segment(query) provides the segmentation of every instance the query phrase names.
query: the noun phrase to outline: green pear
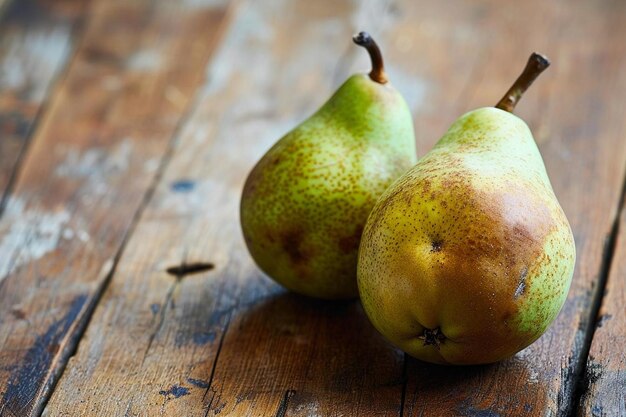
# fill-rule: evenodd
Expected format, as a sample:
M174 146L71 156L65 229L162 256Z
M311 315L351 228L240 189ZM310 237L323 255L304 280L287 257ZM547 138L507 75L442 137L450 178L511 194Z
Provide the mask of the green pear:
M309 296L330 299L352 298L357 296L356 271L358 249L364 224L377 199L390 184L417 162L411 112L403 98L387 81L379 48L367 33L362 32L353 38L355 43L366 48L371 57L373 68L369 75L359 74L351 76L317 112L278 141L253 168L246 181L241 198L240 217L244 238L250 253L260 268L274 280L291 290Z
M495 362L514 354L535 341L557 316L567 296L575 263L575 244L568 221L554 194L540 154L528 126L511 112L524 91L549 63L543 56L533 54L522 74L496 107L481 108L467 113L457 120L429 153L390 187L380 198L368 219L361 241L358 269L358 285L364 309L374 325L388 340L412 356L428 362L444 364L479 364Z

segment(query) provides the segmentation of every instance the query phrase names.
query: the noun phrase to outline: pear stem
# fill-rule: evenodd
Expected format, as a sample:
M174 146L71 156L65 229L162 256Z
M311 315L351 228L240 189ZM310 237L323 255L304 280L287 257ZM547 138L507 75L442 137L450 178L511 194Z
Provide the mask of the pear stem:
M528 60L526 66L521 74L502 98L495 107L512 113L519 100L527 89L535 80L550 64L549 60L544 56L536 53L532 53Z
M372 37L366 32L361 32L353 36L354 43L365 48L368 52L370 56L372 64L372 69L369 75L372 80L381 84L385 84L388 80L384 68L383 60L381 52L378 46Z

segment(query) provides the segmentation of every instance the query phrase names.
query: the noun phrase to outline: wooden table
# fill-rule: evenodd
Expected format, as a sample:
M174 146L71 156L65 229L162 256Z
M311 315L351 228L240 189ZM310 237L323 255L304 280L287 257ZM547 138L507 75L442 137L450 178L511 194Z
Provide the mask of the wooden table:
M437 1L293 1L0 0L0 405L0 416L415 416L626 416L626 212L623 208L626 152L626 2L617 0ZM410 359L384 341L369 324L358 302L332 303L313 301L289 294L258 271L245 249L238 222L239 193L249 168L275 140L317 108L350 73L370 67L365 52L351 44L350 34L363 28L373 33L384 49L390 78L407 99L413 111L419 152L422 156L462 112L495 103L518 74L533 49L549 55L554 64L529 91L516 111L533 129L557 195L572 224L579 256L569 298L557 321L539 341L510 359L494 365L462 368L433 366Z

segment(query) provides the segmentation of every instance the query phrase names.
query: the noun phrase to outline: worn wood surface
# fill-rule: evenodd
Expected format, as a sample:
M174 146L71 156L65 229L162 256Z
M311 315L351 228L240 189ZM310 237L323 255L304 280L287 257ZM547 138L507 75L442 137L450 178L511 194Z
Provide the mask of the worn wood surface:
M0 212L20 157L26 147L38 115L43 107L47 98L53 94L52 88L69 59L77 38L78 26L84 16L84 3L72 0L45 3L41 1L25 0L6 4L0 3L0 134L2 138L0 142Z
M611 0L542 2L392 1L238 1L228 5L219 1L135 2L92 0L88 6L79 48L58 86L50 93L0 225L0 416L45 414L50 416L103 415L237 416L458 415L467 416L624 415L624 321L626 224L615 228L626 171L625 108L626 73L626 3ZM368 69L368 58L348 40L352 32L367 28L382 44L391 81L406 96L414 115L419 154L424 154L459 115L474 108L494 104L518 74L532 49L550 55L554 65L536 82L516 110L534 132L556 192L573 226L579 257L569 298L556 323L539 341L506 362L488 366L458 368L427 365L406 357L383 340L368 322L358 302L338 303L317 302L287 293L257 270L244 247L238 223L238 204L243 179L253 164L276 139L316 109L351 72ZM204 71L213 47L219 48Z
M603 293L602 304L595 322L595 328L587 362L585 377L582 382L585 389L582 399L582 405L579 410L579 416L598 416L626 415L626 337L626 317L624 313L626 304L626 209L622 209L620 220L616 227L619 233L613 254L607 283Z
M158 171L159 163L168 152L170 140L204 76L204 67L216 40L227 7L223 4L203 5L101 0L87 4L87 19L79 48L39 123L0 223L0 415L38 415L67 358L75 347L82 329L112 270L113 262Z

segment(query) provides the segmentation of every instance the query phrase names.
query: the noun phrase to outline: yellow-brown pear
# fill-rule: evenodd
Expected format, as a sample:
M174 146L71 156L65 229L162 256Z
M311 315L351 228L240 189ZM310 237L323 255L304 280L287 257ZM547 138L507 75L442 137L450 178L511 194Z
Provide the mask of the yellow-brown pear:
M513 355L536 340L556 317L566 298L575 264L575 246L570 226L554 194L541 157L528 126L511 112L524 91L549 63L543 56L533 54L522 74L496 107L483 108L467 113L457 120L431 151L382 195L368 218L360 246L358 269L358 285L364 308L375 327L391 342L414 357L430 362L446 364L477 364L494 362Z

